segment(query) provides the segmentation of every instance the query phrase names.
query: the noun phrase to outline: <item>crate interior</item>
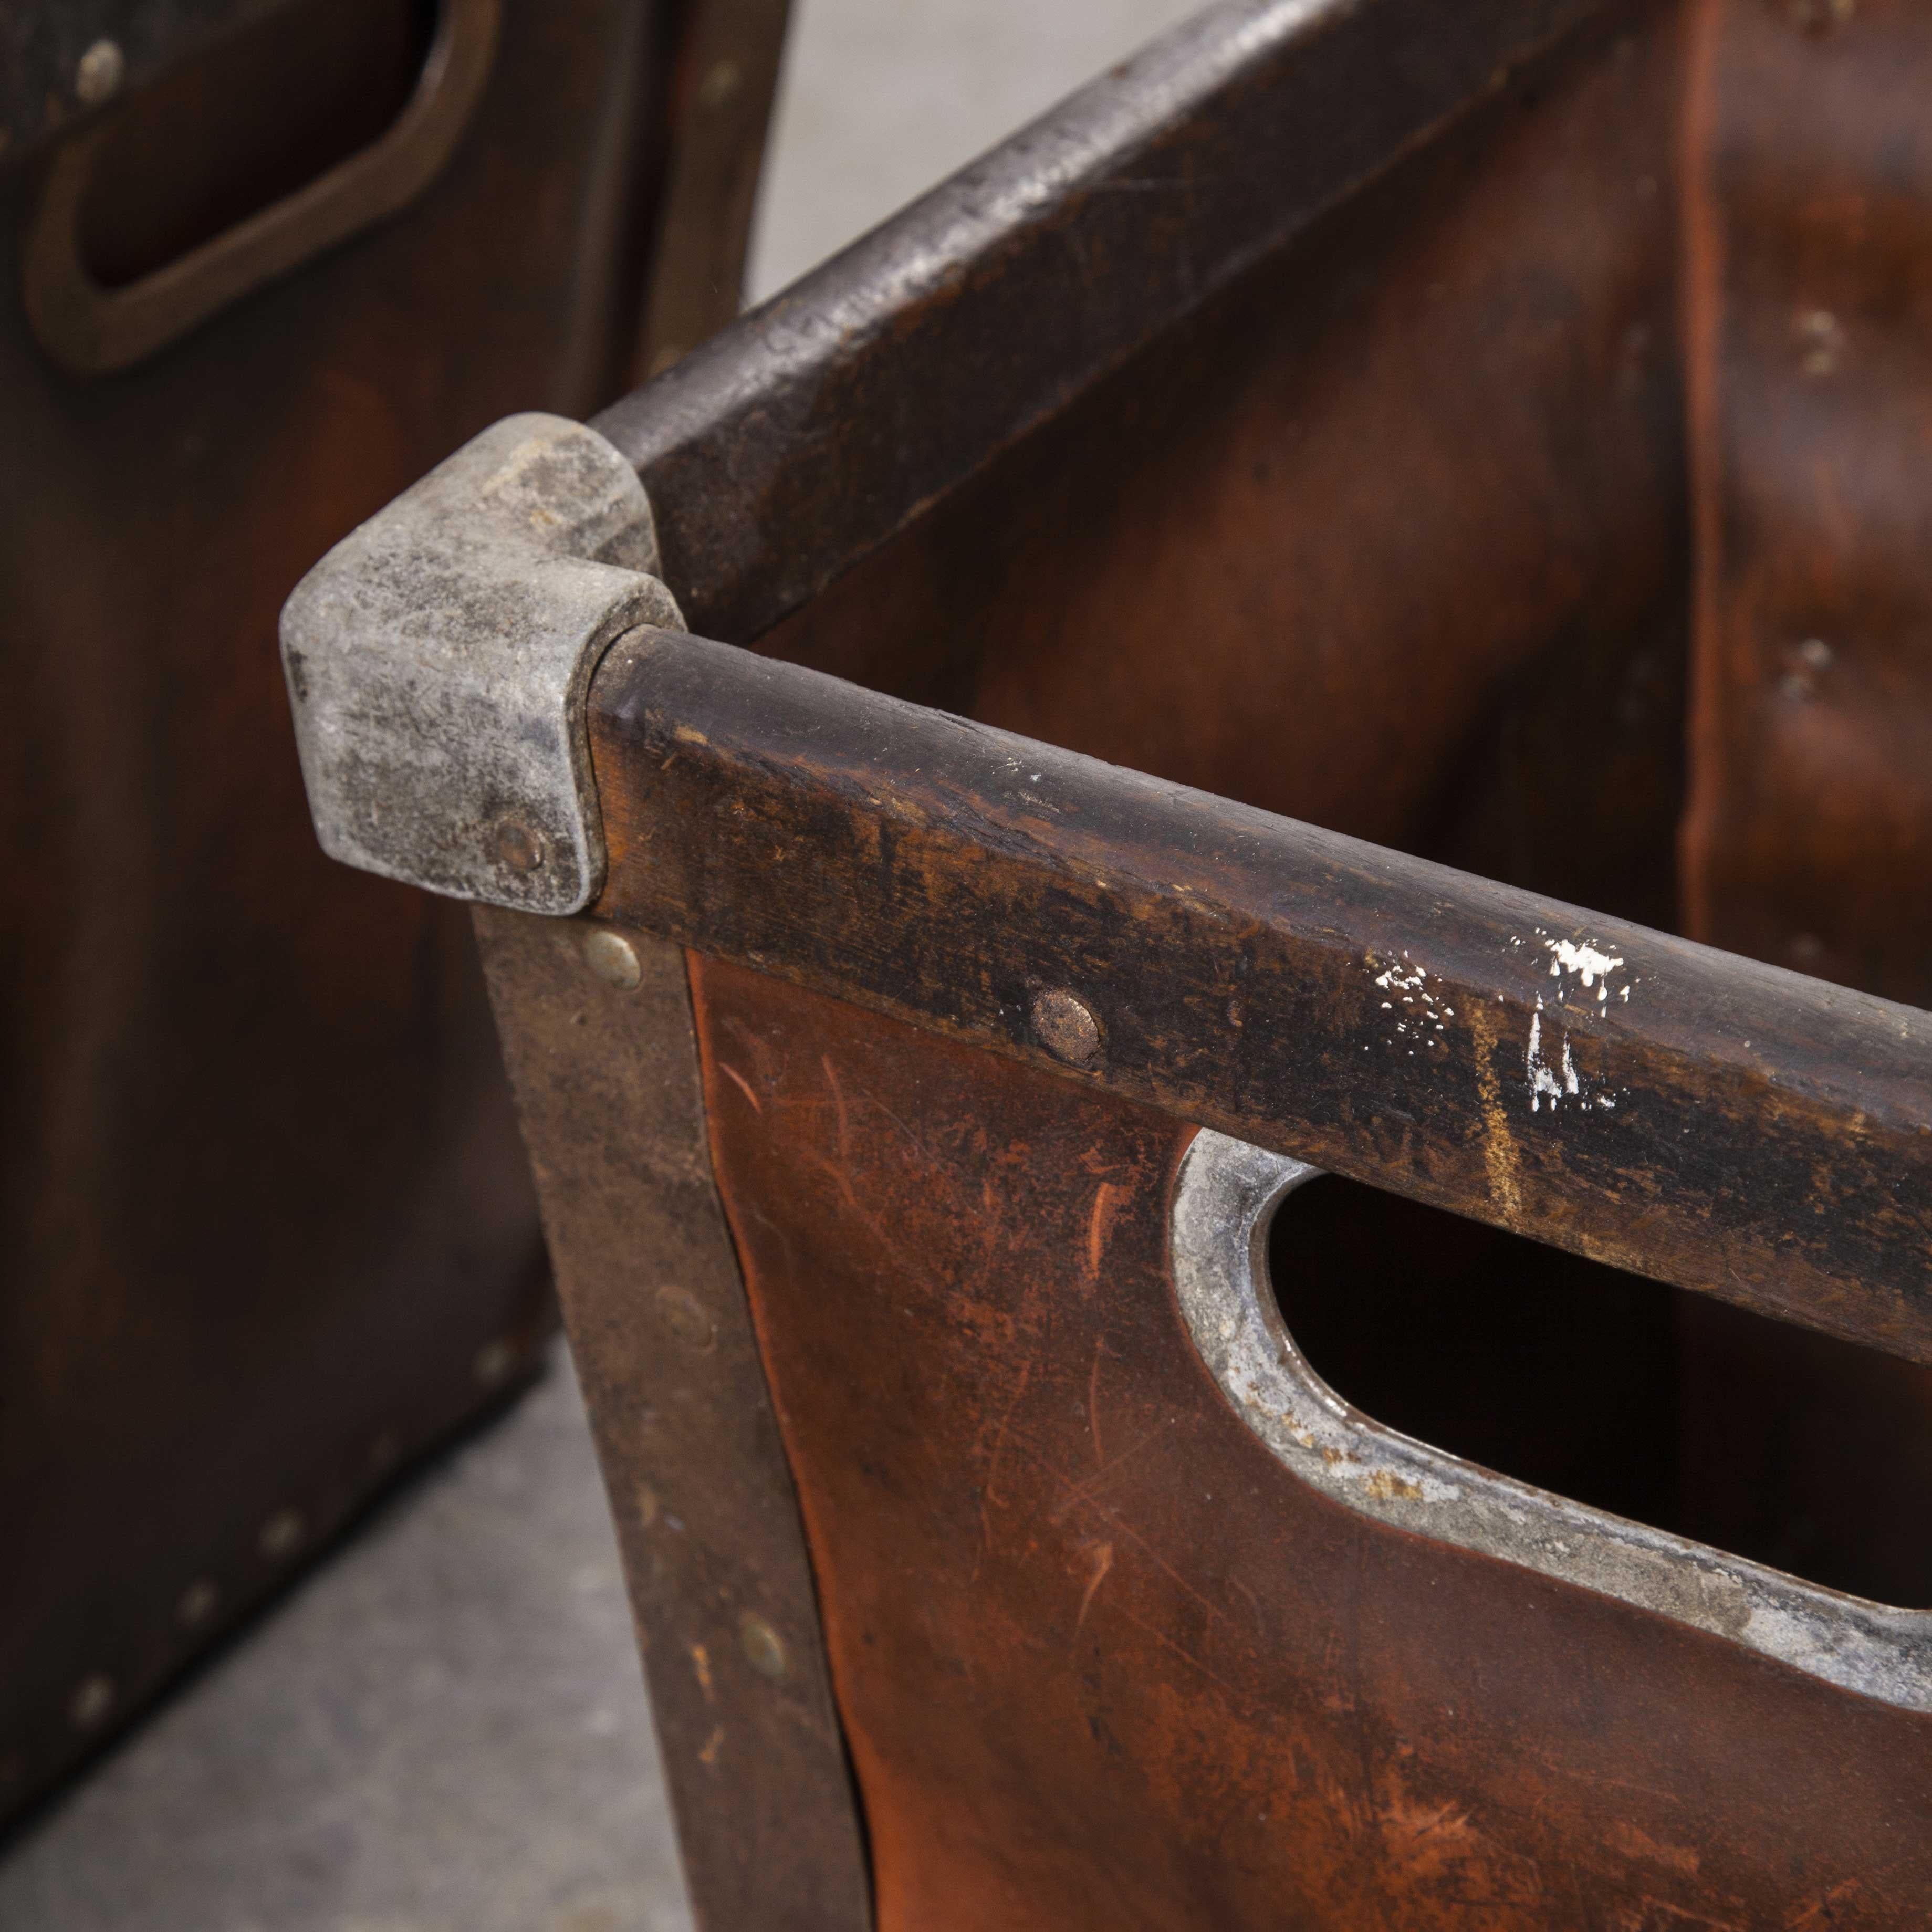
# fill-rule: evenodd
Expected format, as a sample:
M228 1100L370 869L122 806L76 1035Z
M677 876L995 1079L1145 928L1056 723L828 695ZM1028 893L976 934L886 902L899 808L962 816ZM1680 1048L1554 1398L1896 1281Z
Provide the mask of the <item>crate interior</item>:
M1684 46L1677 8L1622 9L1424 146L1071 405L764 638L759 647L904 696L1617 916L1676 930L1692 576L1678 330L1678 121ZM1319 1372L1378 1419L1510 1473L1863 1596L1932 1606L1932 1561L1916 1529L1932 1498L1932 1372L1731 1309L1336 1178L1291 1198L1274 1236L1275 1277L1286 1319Z

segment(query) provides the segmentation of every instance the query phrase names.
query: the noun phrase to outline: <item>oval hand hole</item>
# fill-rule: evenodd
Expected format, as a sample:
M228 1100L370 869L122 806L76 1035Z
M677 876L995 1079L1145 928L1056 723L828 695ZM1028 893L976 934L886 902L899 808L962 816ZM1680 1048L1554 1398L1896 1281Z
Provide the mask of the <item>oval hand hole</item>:
M1388 1528L1491 1558L1694 1628L1859 1694L1932 1714L1932 1575L1919 1534L1932 1484L1932 1374L1323 1175L1304 1163L1202 1130L1180 1162L1171 1204L1170 1256L1177 1297L1192 1342L1238 1418L1292 1478Z
M302 0L221 43L185 68L116 107L106 119L79 210L80 260L100 287L112 290L134 284L288 196L380 139L404 111L416 89L437 27L436 0Z
M1339 1178L1323 1175L1286 1195L1268 1235L1269 1276L1282 1322L1310 1366L1345 1400L1390 1428L1518 1480L1855 1595L1894 1605L1932 1606L1932 1546L1922 1528L1932 1514L1932 1372L1832 1338L1798 1329Z

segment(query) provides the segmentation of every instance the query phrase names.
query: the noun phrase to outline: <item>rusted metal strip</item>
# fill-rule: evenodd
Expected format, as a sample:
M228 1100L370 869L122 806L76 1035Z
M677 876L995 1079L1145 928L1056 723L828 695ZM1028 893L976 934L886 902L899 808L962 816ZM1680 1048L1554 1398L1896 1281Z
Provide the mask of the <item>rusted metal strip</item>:
M857 1807L828 1682L817 1604L796 1504L735 1255L715 1190L682 952L676 947L531 915L481 908L478 932L537 1184L574 1356L589 1404L632 1600L689 1890L699 1924L716 1932L859 1932L870 1923L868 1885Z
M690 620L709 633L747 643L1106 371L1522 67L1594 9L1587 0L1229 0L1152 44L596 420L636 466L657 508L668 573Z
M1916 1010L1752 962L681 634L637 632L613 646L592 692L592 748L611 858L603 915L1101 1085L1258 1144L1614 1264L1922 1361L1932 1361L1932 1018Z

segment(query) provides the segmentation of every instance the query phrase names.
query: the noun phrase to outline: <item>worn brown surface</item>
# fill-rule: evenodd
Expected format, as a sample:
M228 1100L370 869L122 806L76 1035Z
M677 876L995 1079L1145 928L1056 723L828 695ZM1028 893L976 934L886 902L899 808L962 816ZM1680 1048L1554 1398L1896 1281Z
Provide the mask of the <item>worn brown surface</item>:
M409 1457L508 1386L549 1320L536 1214L463 908L330 865L317 851L303 797L274 640L279 604L315 557L458 443L513 409L586 412L620 385L636 329L650 161L638 140L656 87L640 0L518 0L478 117L446 172L410 212L238 306L126 376L78 382L50 368L26 328L14 260L0 262L0 651L9 698L0 724L0 842L9 872L0 926L0 1812L70 1765L316 1549ZM98 210L99 247L151 252L202 227L194 195L234 192L220 164L236 153L185 71L168 85L187 114L155 114L145 194ZM274 83L296 149L316 132L299 72ZM0 225L14 236L32 166L5 178ZM243 113L250 167L265 166L262 119ZM379 99L395 76L368 70L362 82ZM126 155L110 178L144 184Z
M1165 1258L1168 1186L1190 1130L1172 1120L742 970L705 962L694 978L719 1181L740 1246L817 1563L832 1667L875 1851L880 1928L1408 1928L1904 1927L1932 1911L1932 1726L1607 1599L1376 1526L1306 1491L1248 1433L1197 1362L1174 1301Z
M868 1912L865 1858L842 1737L833 1713L803 1535L736 1258L713 1184L682 951L632 935L638 984L616 986L592 969L584 948L598 927L487 908L477 914L478 935L543 1208L545 1232L622 1549L692 1903L700 1926L723 1932L864 1932ZM783 1647L776 1676L754 1666L743 1626L746 1616L763 1618Z
M1866 42L1829 7L1725 8L1745 56L1713 94L1752 138L1694 148L1688 254L1677 231L1685 44L1674 8L1617 9L1198 307L1160 216L1116 216L1150 172L1043 200L1033 231L980 235L970 264L917 281L958 237L932 203L609 419L650 473L693 621L765 652L1026 735L1026 742L682 644L634 649L606 667L595 732L614 861L605 911L774 976L706 962L698 974L718 1154L806 1510L888 1924L1907 1925L1926 1917L1925 1726L1625 1608L1334 1516L1272 1465L1200 1382L1162 1280L1160 1200L1185 1130L1122 1105L1142 1100L1578 1251L1927 1359L1924 1018L1630 928L1674 925L1690 552L1677 322L1688 260L1703 566L1690 900L1706 937L1923 1004L1918 914L1883 925L1883 879L1916 877L1910 675L1870 670L1857 730L1832 695L1846 658L1763 667L1727 640L1780 584L1874 601L1913 554L1911 406L1882 426L1879 496L1849 478L1866 424L1819 424L1835 370L1758 407L1826 226L1857 260L1830 269L1899 335L1918 314L1911 193L1887 201L1880 148L1916 166L1907 15L1886 7ZM1658 1478L1704 1534L1918 1600L1923 1371L1766 1328L1753 1341L1666 1308L1647 1334ZM1713 440L1706 166L1763 250L1738 286L1764 322ZM1814 168L1796 47L1870 69L1862 171ZM1870 971L1708 917L1729 879L1776 926L1819 892L1858 896ZM1056 986L1088 1003L1102 1040L1082 1096L1028 1016ZM1535 900L1244 814L1245 804L1465 867ZM1621 957L1612 1006L1550 968L1550 938ZM1398 1033L1370 978L1401 962L1446 1019ZM1202 136L1158 143L1163 190L1202 196L1189 163L1240 124L1238 100ZM1567 1034L1584 1094L1530 1109L1532 1023L1552 1066ZM1226 267L1214 220L1179 223L1209 280ZM1878 348L1852 391L1875 410L1897 374ZM1124 323L1172 325L1109 375ZM1582 1363L1576 1402L1615 1401L1614 1378ZM1857 122L1857 86L1827 85L1824 117ZM1169 784L1082 767L1048 744L1113 760ZM1050 170L1058 136L1006 158Z

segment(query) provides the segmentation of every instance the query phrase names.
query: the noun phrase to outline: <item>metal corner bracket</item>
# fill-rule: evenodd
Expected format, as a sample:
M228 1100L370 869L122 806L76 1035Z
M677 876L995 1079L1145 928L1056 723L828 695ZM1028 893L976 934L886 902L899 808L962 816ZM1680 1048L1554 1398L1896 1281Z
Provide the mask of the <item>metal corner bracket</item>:
M527 412L486 429L328 552L299 583L282 610L280 644L310 812L323 849L344 862L447 895L556 916L580 911L601 890L607 860L584 724L588 688L601 656L616 637L640 624L682 629L676 602L657 576L658 548L650 502L632 466L598 433L566 418Z

